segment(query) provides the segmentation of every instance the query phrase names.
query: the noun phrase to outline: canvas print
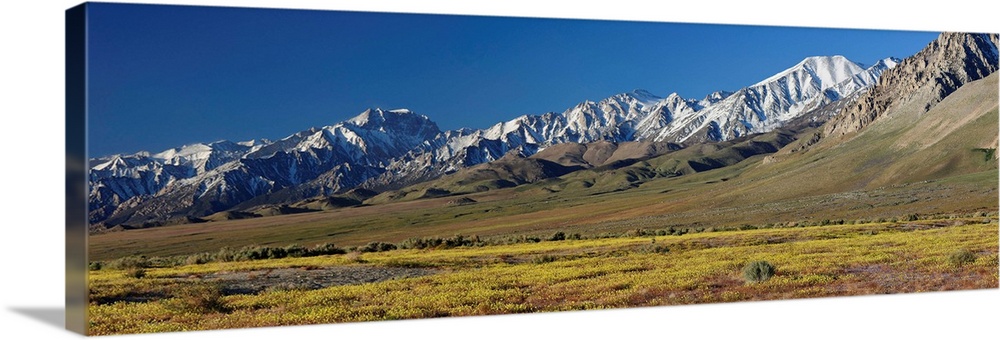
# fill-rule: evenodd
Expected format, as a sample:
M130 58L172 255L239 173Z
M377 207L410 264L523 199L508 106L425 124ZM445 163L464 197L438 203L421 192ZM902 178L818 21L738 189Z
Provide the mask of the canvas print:
M331 11L87 3L74 9L66 31L87 51L70 71L86 88L66 96L80 98L86 151L85 179L86 260L85 333L100 335L679 305L998 288L998 37L996 33L899 31Z

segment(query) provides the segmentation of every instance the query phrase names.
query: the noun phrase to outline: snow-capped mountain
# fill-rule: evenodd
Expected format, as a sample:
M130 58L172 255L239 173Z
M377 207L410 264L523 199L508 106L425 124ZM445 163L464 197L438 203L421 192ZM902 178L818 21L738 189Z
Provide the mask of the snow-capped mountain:
M900 60L887 57L867 68L842 56L806 58L796 65L755 84L734 92L718 91L700 100L686 99L674 93L662 98L641 89L612 96L598 102L585 101L559 114L525 115L506 122L501 122L482 130L456 130L441 136L404 157L393 161L382 174L365 182L363 186L370 189L393 189L439 176L465 167L496 160L513 149L526 156L552 145L569 142L586 143L602 140L618 142L641 141L689 143L727 140L750 134L768 132L810 111L843 98L853 98L874 84L883 72L895 66Z
M586 143L600 140L615 141L697 142L726 140L749 134L767 132L824 104L858 95L876 82L882 72L896 65L897 59L886 58L867 68L840 56L807 58L800 63L758 83L733 92L718 91L700 99L685 99L675 93L660 97L640 89L596 101L585 101L560 113L526 115L482 129L440 130L431 119L404 109L393 110L369 109L353 118L334 125L304 130L277 141L221 142L188 145L154 154L115 155L91 160L90 185L91 223L134 224L191 216L201 216L243 205L278 203L319 195L329 195L359 186L383 190L422 181L477 164L494 161L511 152L529 156L548 146L567 142Z
M259 148L270 141L264 139L236 143L228 141L220 141L206 144L198 143L171 149L155 154L143 152L130 155L116 155L90 160L92 166L89 173L90 183L90 220L102 220L110 216L116 208L127 201L155 195L167 186L179 180L193 177L209 171L222 165L239 159L246 154Z
M686 142L692 140L726 140L750 134L770 131L805 113L842 98L849 97L872 86L884 71L896 65L898 59L886 58L867 68L840 56L826 57L811 57L786 70L755 84L742 89L714 103L682 111L671 126L659 130L659 134L651 137L656 141Z
M426 117L403 110L386 111L379 109L370 109L351 119L335 125L302 131L277 141L256 141L240 143L224 142L191 145L154 154L142 153L125 156L115 156L91 160L90 185L91 222L106 220L113 224L189 216L198 216L224 210L255 197L320 179L328 179L323 191L314 194L326 194L356 186L366 179L380 174L386 161L400 156L441 133L436 124Z

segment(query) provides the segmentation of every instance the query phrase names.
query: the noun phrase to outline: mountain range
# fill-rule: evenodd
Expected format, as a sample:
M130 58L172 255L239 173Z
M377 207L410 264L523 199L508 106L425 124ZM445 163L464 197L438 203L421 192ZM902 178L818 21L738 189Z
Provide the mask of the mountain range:
M329 126L305 130L276 141L219 142L188 145L153 154L147 152L90 159L90 220L93 225L108 227L116 225L140 226L195 221L218 212L282 205L310 199L365 192L351 197L359 202L381 192L392 192L414 184L478 171L504 175L504 181L479 175L500 187L523 184L549 177L561 176L582 169L623 165L667 153L685 151L672 159L685 165L660 172L639 171L644 176L663 176L730 165L754 154L773 153L768 162L780 162L789 155L823 147L824 141L857 133L913 96L921 95L924 113L966 83L981 79L997 69L996 35L946 33L916 55L905 60L885 58L867 67L840 56L811 57L762 81L733 92L719 91L700 99L684 99L675 93L660 97L639 89L597 101L585 101L560 113L523 116L485 128L442 131L428 117L403 109L392 110L370 109L349 120ZM796 134L804 126L815 130L809 138L799 138ZM435 195L428 185L421 195ZM759 134L776 132L762 139Z

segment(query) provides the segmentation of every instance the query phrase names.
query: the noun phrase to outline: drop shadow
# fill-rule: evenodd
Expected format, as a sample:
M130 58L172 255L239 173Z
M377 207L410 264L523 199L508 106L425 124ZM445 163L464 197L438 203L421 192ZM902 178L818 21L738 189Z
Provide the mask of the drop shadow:
M57 307L11 307L10 310L17 313L37 320L54 327L61 329L65 329L65 309Z

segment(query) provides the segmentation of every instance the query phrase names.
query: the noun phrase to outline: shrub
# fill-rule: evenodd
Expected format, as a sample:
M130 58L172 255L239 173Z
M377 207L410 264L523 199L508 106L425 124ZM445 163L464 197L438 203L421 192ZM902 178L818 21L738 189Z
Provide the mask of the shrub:
M564 232L560 231L555 233L547 240L552 241L561 241L566 239L566 235Z
M445 242L442 238L410 238L400 243L399 247L403 249L419 249L434 248L439 246Z
M629 236L639 237L648 236L657 236L657 231L655 230L649 230L641 228L638 228L626 234L630 234Z
M128 268L130 269L126 269L124 274L126 277L140 279L146 276L146 270L143 268Z
M144 268L148 268L151 264L149 260L144 256L130 256L114 260L108 263L108 267L112 269L125 269Z
M977 256L972 252L966 249L961 249L950 254L948 259L951 264L955 266L961 266L975 262Z
M176 298L170 306L182 311L202 313L213 312L226 312L230 310L224 305L222 287L215 283L200 283L196 284L183 286L171 294Z
M754 261L747 264L743 269L743 278L749 283L757 283L766 281L774 275L775 271L775 267L767 261Z
M89 270L94 271L101 270L102 266L102 263L100 262L90 262L88 265Z
M462 247L467 246L471 246L475 244L480 242L480 241L477 235L472 238L467 238L462 235L456 235L451 238L444 240L444 244L446 248Z
M168 257L154 257L149 259L148 267L155 267L159 268L180 266L185 264L186 257L182 256L172 256Z
M456 235L450 238L412 238L405 240L397 246L402 249L419 249L436 248L447 249L459 247L484 246L488 243L482 240L479 236L475 236L468 237L461 235ZM493 244L507 244L516 243L516 241L508 238L500 241L494 241Z
M185 263L191 265L203 264L211 262L215 260L215 256L210 253L201 253L197 254L191 255L186 258Z
M222 248L218 251L214 257L218 261L227 262L231 262L236 261L236 250L233 249L227 246Z
M532 258L532 263L536 264L540 264L552 262L556 261L557 259L555 256L551 255L542 255Z
M247 246L249 247L244 247L240 249L235 252L235 260L240 261L253 260L262 258L261 249L255 246Z
M300 245L295 244L287 246L283 250L283 251L287 257L302 257L308 255L308 249Z
M334 255L339 254L345 254L346 252L344 249L338 248L332 243L324 243L315 246L308 251L308 256Z
M256 256L248 259L256 260L261 259L279 259L284 258L289 256L287 248L267 247L260 248L254 248L250 249L251 254L256 254ZM299 249L294 247L301 247L296 245L288 246L295 249Z
M377 252L388 251L397 249L396 245L390 243L378 242L371 242L365 246L357 249L362 252Z

